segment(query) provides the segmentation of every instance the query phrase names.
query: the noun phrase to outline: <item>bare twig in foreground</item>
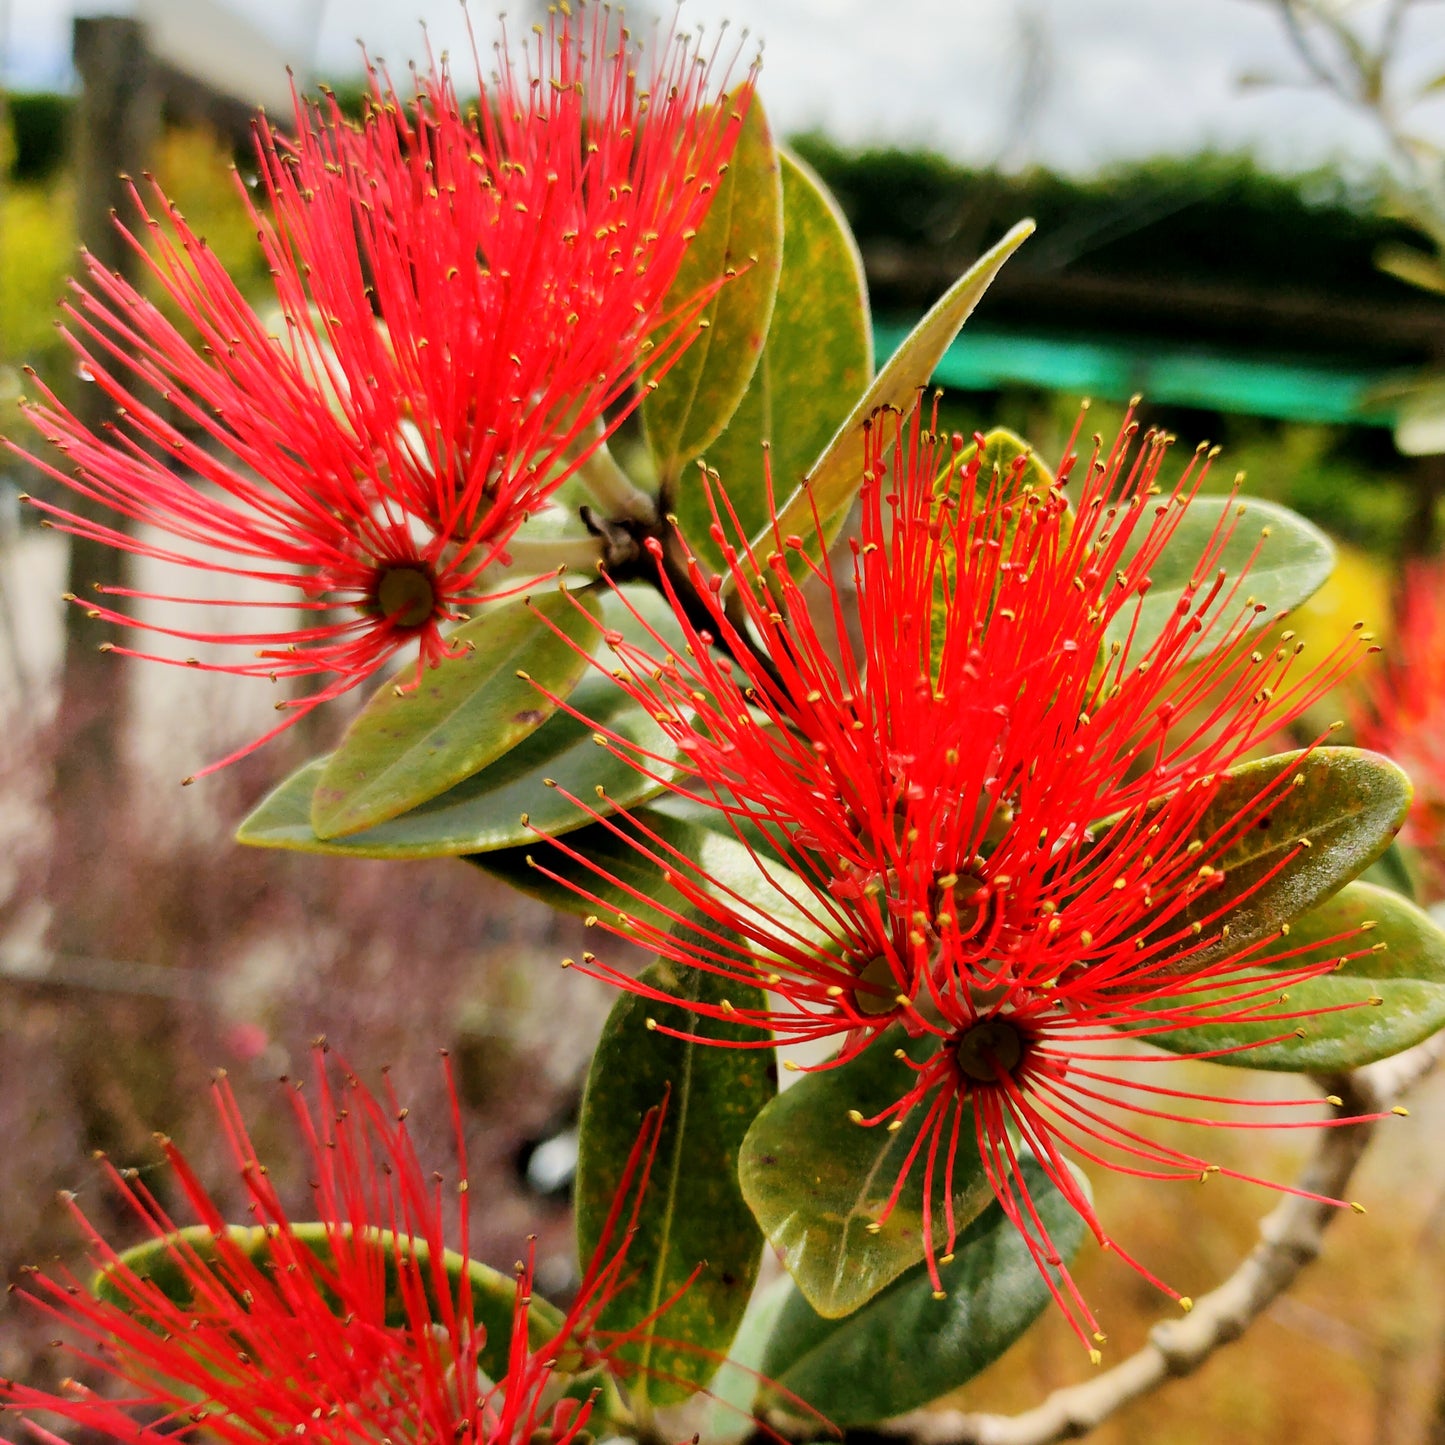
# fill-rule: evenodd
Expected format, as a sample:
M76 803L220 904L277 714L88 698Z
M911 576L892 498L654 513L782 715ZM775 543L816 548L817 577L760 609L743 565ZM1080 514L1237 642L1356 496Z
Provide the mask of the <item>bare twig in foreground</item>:
M1046 1445L1085 1436L1129 1403L1152 1392L1168 1380L1193 1373L1218 1349L1238 1338L1319 1253L1324 1229L1339 1211L1334 1207L1290 1194L1261 1222L1259 1242L1234 1272L1217 1288L1197 1301L1189 1316L1156 1325L1143 1349L1084 1384L1059 1389L1034 1408L1015 1416L922 1410L879 1427L880 1432L907 1440L912 1445ZM1330 1089L1344 1101L1340 1113L1349 1116L1385 1113L1445 1055L1445 1036L1438 1036L1401 1054L1328 1082ZM1325 1130L1298 1183L1303 1190L1340 1198L1374 1132L1373 1122Z

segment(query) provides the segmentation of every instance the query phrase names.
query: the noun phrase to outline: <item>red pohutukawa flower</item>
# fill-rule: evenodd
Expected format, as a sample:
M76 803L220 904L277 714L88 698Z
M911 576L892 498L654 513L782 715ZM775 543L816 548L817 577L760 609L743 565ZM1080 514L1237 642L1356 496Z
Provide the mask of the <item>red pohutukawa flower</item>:
M420 76L410 101L377 74L360 124L346 120L334 99L296 105L294 141L257 124L263 210L245 198L273 279L275 316L257 310L157 186L136 195L149 286L139 289L92 261L66 312L81 367L120 409L117 425L95 434L47 391L29 415L70 464L48 474L124 521L111 525L37 499L55 525L147 558L237 580L222 600L107 588L109 596L185 607L164 621L95 604L98 616L179 641L245 649L245 656L166 657L211 669L274 678L321 674L325 687L277 706L304 711L368 678L405 643L418 642L423 664L449 655L443 627L475 604L536 580L495 577L517 527L590 455L644 383L662 374L697 333L698 314L716 285L678 303L668 293L730 157L751 92L751 78L725 97L727 59L673 33L646 65L610 6L593 6L582 18L556 17L520 60L503 45L476 107L462 107L445 65ZM280 609L277 625L252 632L206 627L185 614L209 606L232 618L240 604ZM184 320L179 326L146 293L157 289Z
M1298 780L1299 755L1241 800L1225 792L1231 767L1328 689L1368 643L1356 636L1304 671L1291 633L1255 649L1264 606L1248 595L1248 568L1226 574L1218 560L1247 511L1223 506L1178 600L1150 607L1150 573L1178 531L1209 467L1202 449L1173 485L1160 485L1169 439L1128 424L1081 469L1071 448L1052 483L1026 463L981 470L978 451L928 430L920 408L908 419L881 413L871 424L852 569L857 615L830 563L809 563L801 538L776 534L768 557L726 543L736 526L714 526L731 574L733 611L696 567L691 579L711 612L707 628L686 623L686 649L638 648L611 637L621 685L663 725L681 760L612 746L680 795L721 812L746 845L761 833L758 888L715 879L639 819L601 820L659 864L690 907L653 927L642 910L620 926L651 949L727 980L766 987L770 1003L693 1006L793 1042L836 1038L845 1063L894 1025L937 1042L893 1107L862 1124L895 1124L918 1109L924 1121L892 1196L917 1163L925 1172L927 1257L938 1288L933 1200L942 1184L941 1230L953 1247L952 1165L963 1129L974 1135L995 1193L1043 1267L1059 1263L1017 1168L1025 1144L1101 1240L1109 1240L1060 1149L1144 1176L1198 1178L1212 1164L1141 1136L1127 1116L1192 1117L1199 1097L1119 1078L1115 1029L1141 1037L1223 1019L1280 1020L1280 1037L1297 1027L1280 991L1331 964L1296 963L1278 936L1243 949L1228 942L1222 856L1249 828L1262 824ZM1082 1335L1095 1323L1069 1282L1044 1270ZM581 966L626 988L649 991L589 953ZM821 597L807 598L796 578L809 572ZM615 914L593 893L603 923Z
M72 1351L89 1369L117 1380L125 1394L112 1401L73 1381L60 1396L0 1380L0 1412L54 1413L118 1441L155 1445L194 1433L240 1445L301 1437L337 1445L527 1445L537 1438L565 1445L583 1435L593 1408L590 1399L564 1398L556 1377L611 1362L618 1347L645 1331L660 1310L624 1337L596 1329L600 1313L624 1283L625 1258L660 1130L660 1110L647 1116L575 1301L553 1336L539 1345L528 1325L533 1263L518 1266L509 1347L486 1356L487 1334L476 1318L470 1273L446 1268L449 1245L468 1258L467 1167L456 1100L457 1176L449 1181L423 1171L389 1084L380 1101L347 1074L336 1084L322 1056L317 1059L315 1104L289 1091L308 1162L316 1223L293 1224L261 1163L224 1077L216 1085L217 1114L246 1192L248 1230L228 1230L219 1209L170 1140L163 1147L176 1181L198 1223L182 1231L134 1171L107 1170L123 1203L155 1243L140 1271L108 1245L70 1200L106 1284L100 1299L69 1275L34 1274L22 1293L85 1340ZM38 1439L64 1445L32 1418L26 1422Z
M1376 667L1361 678L1353 725L1360 744L1383 751L1400 762L1415 784L1415 799L1404 832L1405 840L1421 851L1433 892L1445 892L1445 564L1418 562L1407 568L1396 598L1391 641Z

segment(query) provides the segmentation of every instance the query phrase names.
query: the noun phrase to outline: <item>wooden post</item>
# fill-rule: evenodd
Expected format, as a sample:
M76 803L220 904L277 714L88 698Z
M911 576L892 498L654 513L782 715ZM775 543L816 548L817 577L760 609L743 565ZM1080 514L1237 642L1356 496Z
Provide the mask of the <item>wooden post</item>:
M59 952L91 952L107 911L107 879L118 872L105 855L113 845L101 836L96 821L107 816L106 803L114 797L124 755L121 739L126 681L117 659L97 653L108 629L86 617L84 607L66 607L64 664L59 689L51 799L55 827L49 890L54 911L53 942ZM160 122L159 93L142 26L130 19L97 16L74 21L73 55L83 85L74 124L80 242L108 269L135 276L139 261L114 226L114 215L132 212L120 173L140 174L148 165ZM93 541L71 537L67 589L81 598L91 594L94 583L117 585L126 577L125 554ZM76 414L92 428L102 427L114 413L100 387L75 376L69 395ZM83 514L89 509L85 500L72 496L65 503ZM116 526L115 515L105 513L104 522Z
M142 25L132 19L91 16L74 21L73 54L82 85L74 122L77 193L77 229L80 242L106 269L134 277L138 258L114 226L115 215L131 220L133 209L121 175L138 176L148 168L160 121L159 92ZM83 597L94 583L118 583L124 574L124 555L87 539L70 538L69 589ZM73 606L67 613L65 667L87 666L105 633ZM111 418L113 408L100 389L77 378L74 386L73 409L88 426L99 427ZM68 504L84 512L84 500L68 499ZM113 513L104 518L114 524Z
M125 855L127 836L125 732L128 669L122 660L96 651L110 630L73 604L66 607L64 659L55 721L50 796L52 829L45 884L51 919L48 941L63 978L67 960L114 956L117 945L125 949L124 925L134 889L148 885L136 877ZM72 52L82 84L73 127L79 241L108 269L135 278L140 262L114 226L114 215L135 219L121 174L139 175L147 169L159 130L160 90L142 26L129 18L101 17L75 20ZM130 1155L144 1146L134 1104L146 1081L166 1073L175 1021L141 1003L69 993L55 1038L56 1075L90 1145ZM84 599L96 584L123 584L128 572L125 554L92 541L71 537L67 589ZM66 399L81 420L95 430L115 415L101 388L77 375L70 379ZM71 494L63 504L86 514L87 502ZM89 513L116 527L114 513Z

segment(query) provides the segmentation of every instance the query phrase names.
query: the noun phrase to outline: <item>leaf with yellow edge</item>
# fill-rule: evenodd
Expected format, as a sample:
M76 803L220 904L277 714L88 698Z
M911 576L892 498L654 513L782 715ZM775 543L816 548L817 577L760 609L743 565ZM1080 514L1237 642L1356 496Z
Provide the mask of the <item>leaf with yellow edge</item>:
M822 521L826 540L835 534L862 482L865 451L863 424L882 407L907 411L919 389L927 385L935 367L1005 263L1034 231L1033 221L1021 221L975 263L935 305L889 359L795 491L779 506L776 536L800 535L810 547L817 543L815 516ZM764 561L778 550L771 524L753 538L753 546Z
M768 334L782 258L783 222L779 158L763 106L754 93L732 158L702 225L687 251L669 296L669 304L681 304L718 279L724 280L698 318L701 333L649 392L639 410L653 462L665 494L670 493L687 462L698 456L726 427L748 387Z

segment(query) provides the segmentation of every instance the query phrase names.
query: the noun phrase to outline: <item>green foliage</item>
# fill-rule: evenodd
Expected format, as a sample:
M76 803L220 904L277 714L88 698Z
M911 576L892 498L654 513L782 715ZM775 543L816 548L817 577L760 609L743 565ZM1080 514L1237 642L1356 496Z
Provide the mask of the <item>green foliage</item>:
M994 1201L960 1235L951 1262L939 1266L946 1297L938 1300L924 1265L916 1265L844 1320L829 1320L816 1313L798 1290L789 1290L779 1305L758 1366L766 1381L759 1404L789 1410L790 1394L813 1406L834 1425L847 1428L871 1424L921 1407L960 1387L1000 1356L1052 1302L1050 1287L1016 1227ZM1022 1185L1060 1258L1066 1263L1077 1253L1086 1232L1081 1218L1031 1156L1021 1160Z
M1406 536L1414 488L1408 474L1408 463L1391 447L1369 446L1370 435L1362 431L1308 426L1266 428L1233 421L1225 432L1231 465L1247 471L1252 492L1270 488L1287 505L1329 531L1334 537L1392 556L1409 549L1412 540Z
M1275 287L1285 281L1302 289L1398 303L1408 295L1401 283L1374 270L1376 247L1415 239L1413 228L1379 213L1379 195L1331 168L1289 176L1268 172L1248 156L1215 153L1157 157L1108 166L1086 180L1034 169L1012 176L973 170L926 151L879 148L848 151L816 133L792 142L837 195L861 244L884 242L964 254L1022 214L1036 217L1044 246L1066 261L1082 255L1092 271L1177 284L1179 275L1216 276L1231 283Z
M1178 956L1180 973L1190 974L1272 936L1330 896L1382 855L1404 822L1413 791L1405 774L1386 758L1353 748L1321 748L1309 753L1286 754L1237 766L1228 774L1201 818L1194 836L1203 839L1227 834L1235 818L1248 813L1254 820L1215 859L1189 902L1159 926L1153 956L1161 961ZM1097 847L1108 851L1111 829L1102 828ZM1268 810L1252 806L1267 793L1276 802ZM1126 815L1121 821L1126 834L1133 825ZM1200 926L1199 943L1190 928Z
M54 326L56 304L65 288L65 278L74 266L77 243L74 226L74 203L68 183L45 187L25 183L0 189L0 357L12 363L44 364L53 377L66 351Z
M325 763L311 800L311 825L319 839L327 840L362 831L400 816L477 774L539 728L557 708L546 693L562 696L573 690L586 669L600 607L597 597L554 590L538 599L523 599L491 610L449 633L448 645L463 652L425 670L414 688L385 682L350 726L338 749Z
M236 840L249 846L380 859L410 859L486 853L568 833L587 824L590 816L568 797L584 797L597 812L635 805L663 786L600 749L593 724L641 745L658 748L666 742L653 720L596 673L587 674L568 699L591 720L589 724L560 711L476 773L399 816L343 836L320 838L311 824L312 801L330 760L326 756L306 763L269 794L240 825ZM606 799L594 795L602 787Z
M468 860L550 906L585 917L605 915L627 933L633 919L666 929L686 900L673 885L671 874L689 863L713 887L736 898L749 898L767 913L801 932L807 924L796 912L789 892L802 888L782 866L762 871L754 853L731 833L658 807L638 807L627 822L592 824L567 837L568 852L539 841L527 847L487 853ZM602 879L572 854L586 857L613 881Z
M1005 263L1033 232L1032 222L1020 222L951 287L899 346L854 407L800 485L778 507L776 529L764 529L753 540L761 560L777 551L776 537L800 536L808 548L817 549L819 523L827 540L833 536L862 484L866 450L864 424L883 407L906 412L919 389L926 385L936 363L967 320Z
M709 1380L739 1327L756 1277L763 1244L738 1188L738 1150L752 1118L776 1092L776 1063L755 1029L698 1019L684 1007L627 993L614 1005L592 1061L580 1119L576 1203L580 1254L589 1258L598 1245L643 1115L667 1100L652 1173L629 1249L630 1285L605 1307L598 1326L604 1330L641 1331L643 1338L626 1346L622 1356L640 1372L628 1382L634 1394L661 1405L684 1399ZM660 961L643 974L640 983L688 1003L719 1003L726 998L747 1009L764 1007L762 991L697 970L682 971ZM755 1047L719 1047L658 1032L657 1024L725 1045L751 1044ZM676 1297L659 1322L648 1323L655 1311Z
M1218 991L1221 1014L1233 1011L1227 1000L1258 984L1268 989L1271 976L1334 959L1335 969L1257 1001L1256 1020L1235 1020L1148 1037L1150 1042L1180 1053L1227 1051L1218 1061L1251 1068L1292 1071L1334 1072L1360 1067L1419 1043L1445 1026L1445 934L1422 910L1396 892L1364 882L1352 882L1322 905L1296 920L1260 961L1259 973ZM1209 1005L1211 993L1197 993L1193 1005Z
M1409 852L1397 838L1373 864L1359 875L1359 881L1370 883L1398 894L1412 902L1419 902L1417 883Z
M668 739L653 718L624 694L602 670L589 665L567 698L570 711L554 710L532 731L523 731L499 756L453 786L392 818L343 836L321 837L312 826L313 798L332 760L313 759L279 785L239 826L238 841L253 846L377 858L415 858L464 855L512 849L585 827L591 815L570 800L584 797L592 811L604 813L637 805L661 790ZM609 591L594 597L607 633L638 640L649 627L666 630L661 601L649 592L624 600ZM655 760L649 776L603 746L623 739ZM573 897L554 885L548 900L558 907ZM594 657L604 663L609 654L603 642ZM648 886L658 885L655 871L645 880ZM524 698L524 712L540 694ZM499 870L510 877L505 860Z
M737 408L752 377L767 338L783 253L783 213L779 158L761 102L754 95L735 151L701 229L688 249L669 298L669 310L720 278L724 281L701 314L702 333L644 400L641 414L655 470L667 496L673 496L684 467L718 437Z
M706 465L717 474L739 528L729 541L756 535L768 522L767 483L784 496L802 479L872 376L872 341L865 280L856 247L834 202L807 168L786 153L781 156L784 232L782 269L766 343L748 388L725 430L706 448ZM712 520L707 491L698 477L683 477L674 508L689 546L719 571L723 553L708 533Z
M75 104L72 97L52 92L17 92L5 96L5 104L12 146L9 173L10 180L27 185L51 180L57 176L68 160L70 140L69 127Z
M978 440L971 442L958 458L958 470L940 477L934 495L942 494L944 476L959 477L978 455L980 464L976 479L976 491L981 500L1024 459L1020 480L1021 488L1047 493L1054 483L1053 474L1041 462L1030 445L1022 437L1001 426L983 435L981 449ZM947 568L941 568L934 584L931 621L931 654L936 672L948 635L955 585L956 559L951 541L945 539L943 546L948 559ZM1016 525L1006 527L998 540L1002 548L1010 547L1017 530ZM996 593L990 600L990 614L996 602Z
M407 1325L410 1317L400 1288L399 1257L416 1259L433 1317L442 1318L436 1291L441 1282L454 1300L463 1274L470 1280L472 1318L485 1329L486 1339L477 1359L480 1367L495 1379L505 1376L517 1293L515 1279L448 1249L444 1253L440 1282L430 1267L431 1255L425 1241L405 1241L386 1229L369 1229L361 1241L351 1240L351 1248L374 1250L385 1287L385 1320L396 1329ZM226 1250L235 1250L265 1272L274 1269L268 1233L263 1226L231 1226L224 1229L225 1250L210 1227L198 1224L123 1252L120 1265L151 1282L170 1300L184 1307L192 1302L186 1271L178 1262L176 1251L213 1267L220 1278L226 1275ZM533 1348L555 1336L563 1322L562 1312L534 1292L527 1309L528 1339ZM302 1223L291 1226L288 1234L326 1266L333 1260L333 1244L326 1224ZM99 1299L123 1309L131 1307L129 1297L113 1282L114 1265L99 1271L91 1287Z
M230 147L207 129L172 127L165 131L157 147L156 176L166 193L244 294L254 298L270 293L270 275L256 236L256 227L241 193L242 182L232 161Z
M897 1025L849 1063L812 1072L761 1110L744 1142L738 1168L744 1197L808 1304L827 1320L850 1315L924 1257L924 1168L913 1167L887 1220L879 1222L908 1154L918 1140L928 1109L915 1106L899 1130L861 1126L854 1117L874 1118L909 1091L917 1075L894 1050L920 1061L937 1051L938 1041L928 1034L909 1041ZM953 1212L960 1227L978 1214L991 1198L981 1159L968 1142L974 1137L971 1118L964 1119L954 1166ZM941 1177L932 1203L935 1228L944 1216Z
M717 855L733 852L724 838L697 824L681 821L646 807L635 810L635 828L619 824L622 834L608 824L594 823L567 837L567 851L539 844L480 854L469 861L551 907L585 917L602 914L623 924L631 917L666 930L672 913L684 906L684 898L663 879L667 869L644 854L638 840L646 839L648 850L665 861L679 855L695 860L712 878L721 876L713 870L723 865ZM606 879L578 860L574 853L590 860ZM745 878L752 871L746 855L740 859Z
M1254 499L1245 501L1232 496L1195 496L1149 574L1151 586L1135 607L1123 607L1108 625L1103 648L1131 643L1129 659L1141 660L1177 612L1181 597L1207 588L1221 570L1232 579L1246 573L1247 594L1260 606L1252 625L1259 630L1309 598L1328 578L1335 564L1335 552L1325 534L1288 509ZM1221 528L1228 531L1227 541L1210 551ZM1148 529L1140 527L1139 544L1144 542Z

